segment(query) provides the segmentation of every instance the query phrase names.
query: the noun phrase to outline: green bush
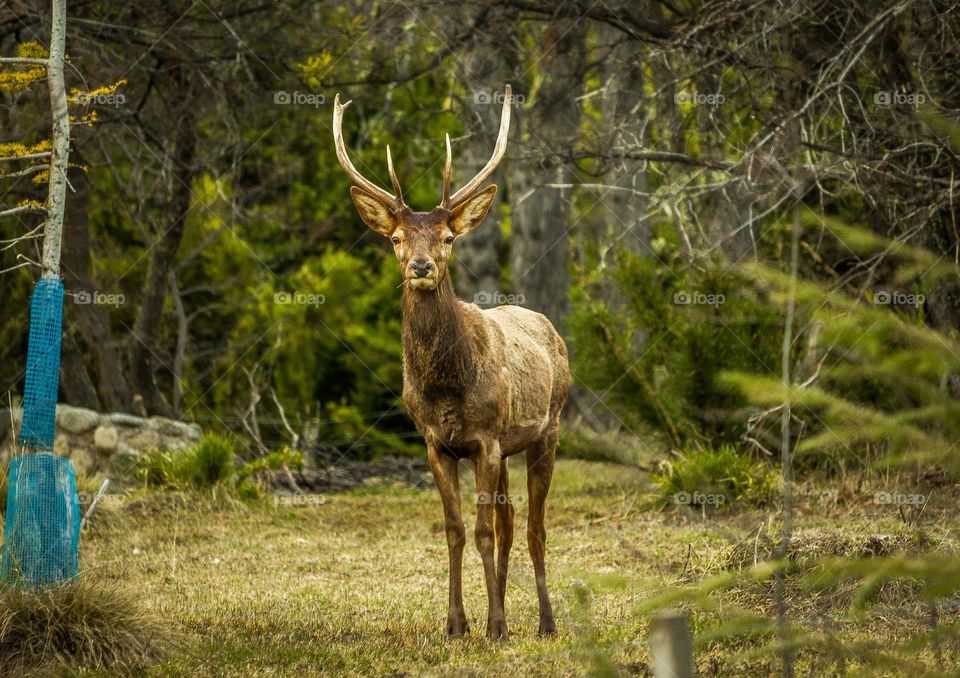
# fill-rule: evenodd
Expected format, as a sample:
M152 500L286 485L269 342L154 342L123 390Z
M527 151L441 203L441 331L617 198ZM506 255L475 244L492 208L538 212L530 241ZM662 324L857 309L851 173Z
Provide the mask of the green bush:
M233 443L226 438L209 432L200 442L184 451L169 450L152 452L145 457L140 466L139 472L145 484L153 486L172 486L201 488L209 488L219 484L229 478L234 471L234 459L235 449Z
M140 462L137 472L145 485L156 487L175 487L185 489L208 489L220 487L234 491L244 498L254 498L260 495L259 476L266 472L276 471L286 466L300 466L303 462L301 453L284 448L242 464L238 464L235 446L228 438L210 432L196 445L183 451L155 451L149 454Z
M574 290L571 320L573 365L577 379L598 394L604 394L604 402L623 424L638 431L651 426L665 433L675 447L683 447L693 440L706 440L713 444L733 443L742 435L748 401L741 394L718 383L716 374L731 369L768 375L780 365L782 322L779 308L769 302L751 279L720 261L707 261L697 269L681 258L667 242L655 243L659 256L643 256L622 251L617 266Z
M702 447L670 464L665 471L654 476L654 480L666 501L677 505L704 506L719 508L728 507L735 503L766 504L773 498L777 489L776 475L768 465L756 462L729 445L724 445L717 448Z

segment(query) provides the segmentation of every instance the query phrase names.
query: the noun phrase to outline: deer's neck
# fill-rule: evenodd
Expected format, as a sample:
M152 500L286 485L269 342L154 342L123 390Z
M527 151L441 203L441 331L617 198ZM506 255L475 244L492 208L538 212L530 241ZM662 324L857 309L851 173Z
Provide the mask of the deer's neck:
M475 376L474 347L466 316L456 296L449 276L445 276L436 290L419 290L405 288L402 305L403 321L402 340L406 375L423 393L437 396L446 395L461 395L473 381Z

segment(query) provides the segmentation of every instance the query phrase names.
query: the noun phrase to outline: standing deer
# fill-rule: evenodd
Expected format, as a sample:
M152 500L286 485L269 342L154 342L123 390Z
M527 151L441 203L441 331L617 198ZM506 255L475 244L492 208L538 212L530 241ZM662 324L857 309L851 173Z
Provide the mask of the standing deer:
M488 599L487 634L492 639L508 639L504 605L509 555L513 539L514 511L508 492L507 457L526 451L529 511L527 539L535 574L539 604L539 635L552 635L556 629L545 574L545 503L554 468L560 413L568 394L570 378L566 345L546 316L514 305L484 310L456 298L447 264L455 241L482 224L496 193L496 184L476 191L495 170L505 154L511 114L512 92L507 84L499 132L492 157L482 170L458 191L450 193L452 153L448 134L441 203L430 212L415 212L405 204L388 145L386 155L393 194L381 188L359 174L346 153L342 130L343 112L351 102L341 104L338 94L334 103L333 130L337 158L354 183L349 192L366 226L390 239L401 268L404 289L402 298L403 402L426 442L429 463L442 499L449 558L449 585L448 636L459 637L469 631L462 598L462 560L466 534L461 512L458 460L468 459L475 467L477 498L476 545L482 559Z

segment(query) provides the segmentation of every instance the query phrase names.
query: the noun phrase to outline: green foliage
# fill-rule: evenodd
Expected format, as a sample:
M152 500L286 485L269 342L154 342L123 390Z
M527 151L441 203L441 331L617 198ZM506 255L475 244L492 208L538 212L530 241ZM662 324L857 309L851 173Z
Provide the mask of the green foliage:
M740 368L719 373L716 380L723 387L741 394L758 408L777 407L790 397L795 415L803 421L803 435L794 441L796 452L815 459L868 459L870 450L882 450L879 463L933 464L960 469L960 458L953 442L960 437L960 407L949 386L960 370L960 344L953 333L946 333L927 326L921 316L928 274L939 281L958 275L942 269L925 249L909 247L859 228L809 216L805 227L820 226L847 246L869 252L884 250L897 254L890 263L889 279L905 286L856 293L806 278L797 281L795 289L796 304L811 321L805 325L811 350L804 364L793 366L794 385L787 390L779 376L752 373ZM773 267L751 262L741 269L765 288L774 303L785 304L791 286L787 275Z
M644 256L623 252L615 269L576 288L572 318L574 368L578 379L599 394L606 394L605 401L628 427L652 425L666 433L674 445L682 446L691 438L705 437L716 444L738 440L745 417L739 411L748 403L741 395L724 388L714 378L723 369L737 369L769 375L778 365L780 347L779 330L781 323L779 310L766 302L749 277L717 261L707 261L702 269L689 266L663 238L657 246L659 256Z
M585 427L566 426L561 428L559 444L556 455L561 458L574 458L592 461L608 461L623 464L638 466L649 459L651 447L643 445L644 441L633 435L611 432L597 432Z
M303 463L302 454L285 447L242 464L238 464L234 442L228 438L213 433L205 435L199 443L185 450L155 451L145 456L136 469L137 474L146 486L206 490L220 487L235 492L242 498L254 499L260 495L259 476L266 472L274 472L287 467L300 467Z
M209 432L200 442L184 451L173 450L155 451L145 456L137 470L145 485L154 486L170 486L206 489L213 487L227 480L234 471L235 447L229 439Z
M748 456L740 453L732 445L723 445L717 448L701 447L671 463L666 470L653 477L665 501L681 505L727 507L737 503L760 505L769 503L775 496L778 486L775 473L767 464L755 462Z
M366 417L357 406L341 403L328 403L325 412L326 416L322 420L321 436L346 449L351 458L371 460L383 455L422 457L426 454L419 434L414 432L397 433L381 428L378 421L390 412L374 413Z
M738 571L725 572L705 579L697 586L673 588L646 600L639 609L644 615L682 605L710 613L711 621L697 632L697 642L702 645L722 642L745 648L733 660L778 659L783 648L834 664L841 669L846 665L860 666L864 675L889 675L909 670L912 675L943 675L930 665L941 651L941 646L955 639L958 629L954 622L908 634L898 642L880 642L823 626L795 622L779 625L776 619L723 604L725 598L759 586L766 590L779 572L808 598L832 595L843 589L849 619L858 620L873 615L883 615L888 608L877 598L882 589L901 586L911 602L901 601L897 611L912 609L919 614L918 602L935 611L939 600L956 596L960 590L960 568L954 554L930 553L918 557L901 553L882 557L848 558L815 558L793 563L771 561Z

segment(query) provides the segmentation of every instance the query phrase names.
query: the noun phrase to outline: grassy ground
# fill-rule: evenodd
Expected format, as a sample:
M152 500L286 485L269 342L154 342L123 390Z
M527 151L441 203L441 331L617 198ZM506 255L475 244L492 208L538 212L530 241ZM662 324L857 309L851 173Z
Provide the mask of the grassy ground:
M82 560L88 575L136 592L143 605L167 621L176 632L179 649L150 671L152 675L217 676L403 675L580 675L612 667L623 674L646 674L646 623L636 606L668 585L694 583L763 551L772 509L741 509L705 516L691 510L662 510L653 503L648 476L639 469L606 463L563 460L558 464L548 515L548 576L560 630L557 638L538 640L535 586L522 530L514 546L506 608L511 640L492 644L483 637L486 610L480 560L469 542L464 565L465 604L473 633L464 640L448 641L443 635L446 611L446 551L439 500L427 474L419 484L370 481L366 487L297 501L285 496L257 505L225 497L166 494L153 491L110 500L82 542ZM918 518L873 501L875 490L835 481L828 492L815 485L801 487L798 549L852 549L880 534L893 543L908 543L920 530L940 548L954 549L955 497L944 489ZM727 643L699 647L697 660L704 675L767 675L777 672L773 658L738 663L730 656L746 647ZM837 619L846 630L878 641L901 639L922 621L922 609L895 618ZM798 614L812 619L845 606L843 589L827 600L795 594L789 601ZM771 611L768 586L733 591L733 602L753 611ZM525 480L521 462L510 471L521 530L526 521ZM800 664L817 675L838 673L838 666ZM694 625L698 630L710 615L697 614ZM472 528L473 510L465 502L468 529ZM464 465L462 476L470 484L473 476ZM892 479L874 479L881 487Z

